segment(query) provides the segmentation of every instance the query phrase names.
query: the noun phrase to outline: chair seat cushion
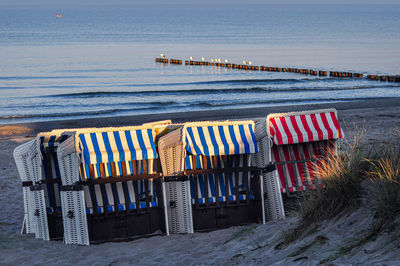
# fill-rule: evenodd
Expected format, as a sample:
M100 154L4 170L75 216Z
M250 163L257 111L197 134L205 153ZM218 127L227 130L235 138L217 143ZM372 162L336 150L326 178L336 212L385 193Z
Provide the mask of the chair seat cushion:
M205 204L206 202L206 198L199 198L198 201L199 204ZM244 194L240 194L239 196L239 200L242 201L246 200L246 195ZM227 201L232 201L232 202L236 201L236 197L235 195L231 196L233 195L229 196L229 200ZM209 199L209 203L215 203L216 201L216 197L210 197ZM220 196L219 198L219 202L225 202L226 199L225 196ZM252 194L249 194L249 198L251 199L255 199L254 198ZM196 199L192 198L192 204L195 204L195 200Z
M156 201L152 201L148 203L150 207L156 207L158 206ZM137 208L135 203L131 203L129 204L129 208L130 210L134 210ZM119 204L118 206L118 210L121 211L125 211L125 205L123 204ZM139 205L140 209L142 209L146 208L146 202L142 202L142 200ZM110 212L114 212L114 207L115 206L111 205L107 207L109 213ZM89 214L93 214L93 208L88 208L87 206L86 211L86 213ZM103 213L104 211L103 207L97 207L97 212L99 213Z
M46 209L47 213L53 213L54 211L54 209L52 208L47 207ZM60 207L55 208L57 209L57 212L61 212L62 210L62 208Z
M132 181L115 183L114 189L112 188L112 184L110 183L98 185L92 185L84 186L85 203L87 209L87 213L93 213L93 206L94 200L96 200L98 213L103 213L103 206L108 206L108 212L114 212L114 206L118 205L118 211L125 211L125 202L128 202L130 211L131 210L137 209L136 202L140 202L139 208L146 208L146 203L145 180L139 180L134 182L137 190L138 190L138 198L136 199L134 187ZM150 207L154 207L158 206L157 190L156 187L157 182L148 180L148 199ZM123 193L126 189L127 194ZM114 200L118 201L114 204Z

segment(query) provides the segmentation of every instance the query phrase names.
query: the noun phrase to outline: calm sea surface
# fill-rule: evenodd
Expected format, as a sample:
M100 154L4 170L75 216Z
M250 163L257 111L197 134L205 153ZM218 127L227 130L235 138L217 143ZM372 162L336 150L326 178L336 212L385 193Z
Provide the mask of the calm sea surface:
M187 59L191 56L198 60L202 57L227 59L234 64L250 59L254 65L308 68L319 70L330 70L360 72L366 74L400 74L400 6L283 6L156 6L44 7L8 7L0 5L0 124L37 121L169 112L183 112L199 110L259 107L264 106L346 101L392 97L400 97L400 84L373 81L314 77L288 73L230 70L206 66L173 66L154 63L154 58L163 52L168 58ZM63 18L56 18L56 12L63 13Z

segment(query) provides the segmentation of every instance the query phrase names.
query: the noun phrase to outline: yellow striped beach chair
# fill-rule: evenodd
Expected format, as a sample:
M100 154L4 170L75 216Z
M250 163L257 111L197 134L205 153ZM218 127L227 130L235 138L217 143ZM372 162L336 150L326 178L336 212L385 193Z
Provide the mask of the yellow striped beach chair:
M57 152L62 180L61 198L64 226L64 242L68 244L76 244L87 245L91 243L129 239L158 232L168 233L168 228L166 223L165 204L161 174L158 164L158 156L155 143L156 131L159 131L160 125L149 124L144 126L82 130L77 130L65 141L60 145ZM167 125L161 125L162 129Z

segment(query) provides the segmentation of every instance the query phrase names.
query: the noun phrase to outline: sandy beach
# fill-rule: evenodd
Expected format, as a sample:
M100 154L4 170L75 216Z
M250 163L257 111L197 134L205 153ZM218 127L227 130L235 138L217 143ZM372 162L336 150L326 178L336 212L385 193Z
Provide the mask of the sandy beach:
M336 108L339 113L339 119L347 132L352 132L355 126L369 128L369 138L376 139L379 134L386 135L388 134L387 128L398 127L400 122L398 111L400 107L400 98L388 98L383 99L348 102L343 102L327 104L316 104L296 105L265 107L261 108L233 109L169 113L101 118L69 120L15 124L5 125L0 125L0 140L11 139L17 137L32 137L41 132L50 131L54 129L63 129L85 127L104 127L117 126L138 125L144 123L169 119L175 122L239 119L252 119L259 120L271 113L277 113L317 109Z
M140 264L176 264L180 265L195 264L294 264L317 264L324 259L336 253L338 249L364 232L371 222L371 210L361 209L339 220L326 223L315 233L282 249L274 249L281 241L283 231L293 227L296 222L296 217L290 217L283 221L268 223L264 225L252 225L241 227L234 227L207 233L197 233L190 235L157 236L128 242L99 244L86 247L72 245L68 246L59 241L46 242L34 239L33 235L19 235L23 217L22 191L12 154L16 146L33 138L38 132L61 128L94 127L132 125L159 120L170 119L175 122L234 119L261 119L270 113L335 107L338 111L338 115L347 140L351 140L356 127L368 129L367 142L384 141L391 138L400 128L400 98L371 101L348 102L323 105L279 106L266 108L242 109L149 115L31 123L6 125L0 125L0 200L2 207L0 218L0 265L30 264L29 265L55 264L77 265L91 264L100 265ZM400 265L399 241L391 241L389 236L382 235L373 242L366 245L334 260L334 264L347 263ZM321 239L325 247L312 246L303 253L297 252L300 248L317 239Z

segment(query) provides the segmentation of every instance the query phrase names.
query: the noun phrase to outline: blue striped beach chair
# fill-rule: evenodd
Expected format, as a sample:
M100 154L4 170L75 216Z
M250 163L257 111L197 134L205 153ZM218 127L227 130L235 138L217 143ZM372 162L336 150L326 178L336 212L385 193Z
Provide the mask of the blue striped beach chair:
M16 148L14 152L14 155L20 175L25 173L25 181L23 182L26 231L28 232L35 233L36 238L45 240L56 239L61 239L63 235L60 197L59 189L61 182L56 154L57 145L66 138L60 135L61 131L55 130L50 132L39 133L36 138ZM23 147L29 147L23 155L21 152ZM24 159L23 163L21 168L21 159ZM24 169L22 173L20 169Z
M61 198L64 226L64 242L68 244L76 244L87 245L91 243L129 239L158 232L168 233L164 202L163 186L158 165L158 158L155 141L157 125L149 124L144 126L82 130L78 130L59 146L58 153L62 181Z
M57 146L69 137L65 133L63 135L64 129L60 130L57 129L50 132L43 132L38 134L36 138L37 149L37 153L39 156L39 167L37 167L37 178L34 183L30 188L33 193L35 207L34 214L36 222L37 237L46 240L61 240L63 237L63 225L60 194L61 178L57 156Z
M225 121L223 122L204 122L188 123L160 138L158 144L161 163L165 182L168 206L169 229L173 233L191 233L195 231L211 230L253 222L264 222L262 201L263 195L260 177L261 169L251 167L251 161L253 154L257 152L257 144L253 130L254 126L254 121Z

